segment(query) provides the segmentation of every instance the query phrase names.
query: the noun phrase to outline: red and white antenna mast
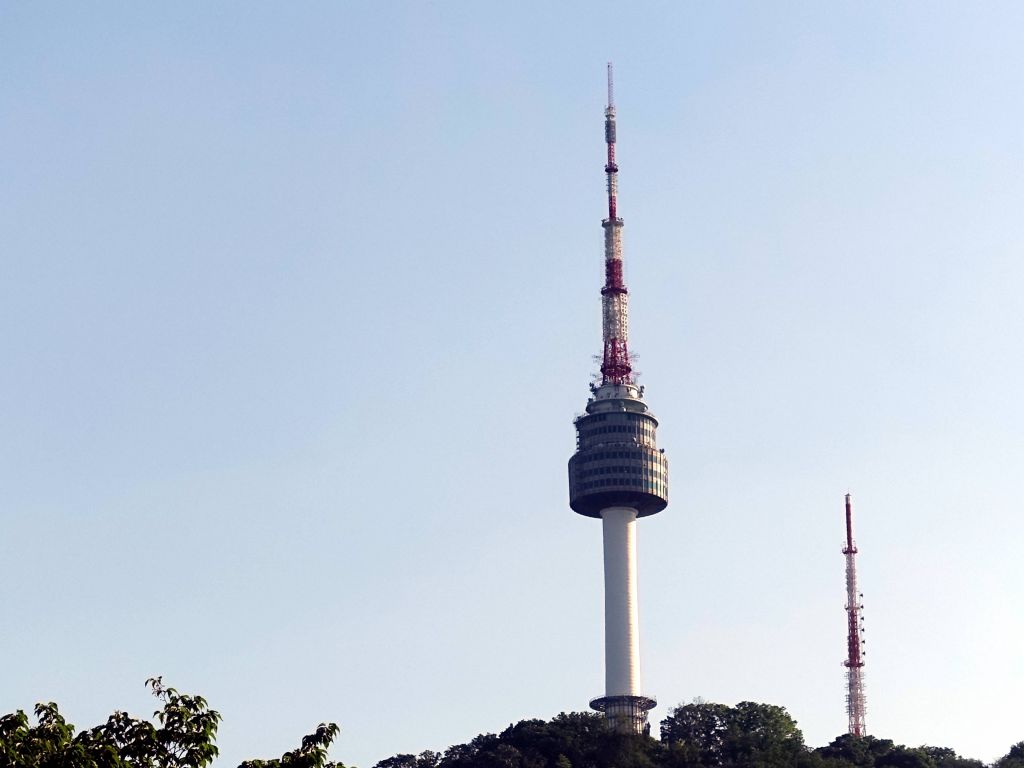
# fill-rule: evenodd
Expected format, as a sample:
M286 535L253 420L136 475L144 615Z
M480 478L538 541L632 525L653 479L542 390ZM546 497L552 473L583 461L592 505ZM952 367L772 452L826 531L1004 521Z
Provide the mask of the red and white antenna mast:
M623 279L621 233L624 221L617 215L617 178L618 168L615 157L616 127L612 64L608 62L607 69L608 102L605 111L605 134L607 149L607 159L605 170L607 176L608 218L602 221L605 232L605 283L602 289L603 327L602 384L632 384L632 372L628 348L628 312L627 291Z
M855 557L858 551L853 538L852 525L852 511L851 494L845 495L846 544L842 550L846 560L846 584L847 598L846 605L848 634L847 639L847 658L843 663L847 670L847 695L848 733L858 737L867 735L865 720L864 662L863 613L862 595L858 592Z

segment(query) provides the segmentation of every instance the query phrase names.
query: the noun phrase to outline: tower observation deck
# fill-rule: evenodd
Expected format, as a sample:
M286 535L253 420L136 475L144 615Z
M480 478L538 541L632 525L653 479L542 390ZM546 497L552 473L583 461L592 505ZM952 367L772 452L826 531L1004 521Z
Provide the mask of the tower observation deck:
M653 698L643 694L640 670L636 559L636 519L662 511L668 504L668 463L663 451L656 446L657 421L643 399L644 389L635 383L628 346L628 292L623 279L621 233L624 224L617 211L616 117L611 68L608 64L608 105L605 111L606 166L609 217L603 220L605 284L602 289L603 350L600 385L594 384L584 413L575 419L577 451L568 462L570 507L577 513L602 520L604 545L606 694L589 702L594 709L605 713L613 728L621 732L648 732L647 713L657 704Z

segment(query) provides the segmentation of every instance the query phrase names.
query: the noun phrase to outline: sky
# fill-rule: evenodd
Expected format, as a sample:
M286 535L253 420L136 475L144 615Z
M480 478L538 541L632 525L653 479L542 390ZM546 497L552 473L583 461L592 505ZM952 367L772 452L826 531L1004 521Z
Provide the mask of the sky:
M941 745L989 762L1024 737L1018 706L1024 673L1019 482L1024 461L1022 258L1024 235L1024 7L1012 2L636 2L99 2L0 3L0 584L0 713L54 699L79 727L96 725L115 709L150 715L148 676L205 697L223 715L218 766L281 755L323 720L342 726L331 757L365 768L393 754L442 749L521 719L583 709L603 688L601 526L568 510L566 465L600 347L605 63L615 61L620 191L633 351L672 471L669 509L639 523L639 588L645 689L660 699L652 721L696 697L728 704L749 700L785 705L814 747L844 732L843 494L852 492L865 608L868 731L900 743Z

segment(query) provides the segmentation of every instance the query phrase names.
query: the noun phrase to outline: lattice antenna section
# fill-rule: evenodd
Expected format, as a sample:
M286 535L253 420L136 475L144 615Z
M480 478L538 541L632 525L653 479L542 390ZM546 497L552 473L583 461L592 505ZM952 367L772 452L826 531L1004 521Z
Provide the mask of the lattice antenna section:
M846 700L848 719L848 733L859 737L867 735L865 720L866 708L864 672L864 636L862 596L858 589L855 557L858 551L853 536L851 495L846 493L845 502L846 528L846 543L842 550L846 561L846 587L847 597L845 609L847 613L847 657L843 664L846 668L847 682Z
M615 157L616 125L612 66L609 62L607 71L608 81L608 102L605 112L605 134L607 153L605 171L607 179L608 217L601 222L604 228L605 282L602 291L602 303L603 349L601 371L603 384L627 384L633 381L631 363L628 348L628 292L624 283L621 232L624 222L617 214L618 168Z

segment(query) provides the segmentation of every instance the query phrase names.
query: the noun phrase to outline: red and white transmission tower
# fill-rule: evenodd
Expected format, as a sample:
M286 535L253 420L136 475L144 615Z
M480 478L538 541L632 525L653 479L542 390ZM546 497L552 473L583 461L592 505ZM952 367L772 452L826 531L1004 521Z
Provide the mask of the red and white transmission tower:
M848 732L857 737L867 735L865 720L864 660L863 613L862 594L858 591L857 582L855 557L858 551L853 538L852 525L852 510L851 495L846 493L845 500L846 530L846 544L842 550L846 560L846 585L847 597L846 606L848 631L847 642L847 657L843 664L847 669L847 692L846 696L848 719Z
M631 362L628 347L628 292L623 279L621 231L624 224L617 211L617 180L618 168L615 155L616 127L612 66L609 62L607 69L607 106L605 110L605 136L607 156L605 171L607 178L608 218L602 222L605 232L604 240L605 260L605 284L602 290L603 324L602 384L615 384L620 385L633 383Z

